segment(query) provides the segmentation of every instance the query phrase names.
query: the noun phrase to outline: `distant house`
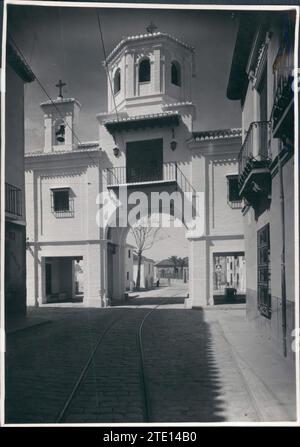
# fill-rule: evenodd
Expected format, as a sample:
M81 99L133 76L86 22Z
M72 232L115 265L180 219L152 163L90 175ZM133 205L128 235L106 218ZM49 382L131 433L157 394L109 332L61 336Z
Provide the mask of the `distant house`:
M140 279L140 287L143 288L147 289L153 287L154 281L154 265L155 263L153 259L145 258L147 257L142 256L141 262ZM133 258L133 279L135 285L137 281L138 267L138 257L136 253L134 253Z
M187 280L188 278L188 257L184 258L184 265L181 265L175 266L174 262L173 262L169 259L165 259L155 264L155 268L156 274L157 279L164 278L170 278L183 279Z

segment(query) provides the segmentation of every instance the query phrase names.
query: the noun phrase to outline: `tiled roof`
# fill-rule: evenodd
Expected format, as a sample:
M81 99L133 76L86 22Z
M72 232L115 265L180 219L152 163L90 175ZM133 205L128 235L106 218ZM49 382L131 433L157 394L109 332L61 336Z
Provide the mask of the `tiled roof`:
M207 131L193 132L193 136L192 140L197 141L214 140L228 138L236 137L240 137L242 134L242 129L240 128L233 128L229 129L220 129Z
M123 118L116 119L103 121L103 124L113 123L124 122L129 122L147 119L158 118L167 116L171 116L173 115L177 116L180 114L176 111L167 111L163 112L154 114L150 114L138 115L130 116Z
M155 263L155 261L153 259L145 257L146 256L142 256L141 258L143 263L145 260L146 262ZM134 251L133 256L134 261L137 261L138 259L138 257L137 252L136 254Z
M7 60L9 64L19 75L26 82L31 82L35 80L35 76L31 69L27 63L17 49L8 40L7 45Z
M78 148L84 149L85 148L92 148L96 147L99 148L99 144L98 141L95 141L91 142L86 142L80 143L78 144Z
M194 47L185 43L178 39L167 33L161 32L156 32L154 33L149 33L130 36L126 37L119 42L119 43L112 51L108 56L106 60L108 62L110 61L120 48L126 44L131 42L144 40L156 38L165 37L179 44L192 51L194 51Z
M171 103L163 105L163 108L173 107L177 107L184 106L195 105L190 101L185 101L181 102Z
M56 104L71 103L75 102L80 108L81 106L81 104L74 98L58 98L54 100L48 100L40 104L41 107L46 105L50 105L54 103L56 106Z
M77 146L82 148L78 149L68 150L62 150L58 151L58 150L50 152L38 151L25 153L25 158L33 157L54 156L62 154L72 154L76 153L93 152L98 152L102 151L98 144L97 145L89 146L85 147L84 144L86 143L82 143L83 146Z
M174 263L168 259L165 259L161 261L156 263L155 266L158 267L172 267L172 268L174 267Z
M180 115L178 111L166 111L161 113L144 115L131 116L124 118L109 120L104 121L103 123L109 131L119 130L133 128L137 128L145 126L152 126L164 124L167 125L171 124L174 125L178 125Z

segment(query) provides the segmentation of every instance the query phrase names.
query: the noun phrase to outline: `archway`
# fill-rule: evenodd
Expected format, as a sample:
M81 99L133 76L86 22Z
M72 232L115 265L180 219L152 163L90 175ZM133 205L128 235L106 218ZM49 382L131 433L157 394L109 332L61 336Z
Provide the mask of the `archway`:
M155 249L147 253L147 250L142 252L142 260L140 268L140 275L139 290L145 290L160 286L164 286L180 284L185 290L187 296L189 287L188 278L188 268L190 255L189 242L185 237L186 229L183 222L181 222L171 213L168 215L164 213L154 214L145 214L141 219L149 219L149 225L154 224L153 228L158 229L157 236L153 242L153 246L160 245L161 250ZM107 244L106 295L109 305L125 299L127 293L134 290L137 285L137 274L139 267L139 260L138 251L131 231L132 227L130 224L125 227L108 225L106 230ZM172 256L178 258L179 263L185 257L185 266L179 264L176 266L170 264L169 269L165 269L164 274L155 266L156 262L165 260ZM175 238L173 241L173 249L168 251L164 249L167 245L164 241L171 237L173 231ZM186 240L185 249L178 250L178 234L182 233L181 240ZM154 260L151 253L156 255ZM176 233L177 235L177 247L176 244Z

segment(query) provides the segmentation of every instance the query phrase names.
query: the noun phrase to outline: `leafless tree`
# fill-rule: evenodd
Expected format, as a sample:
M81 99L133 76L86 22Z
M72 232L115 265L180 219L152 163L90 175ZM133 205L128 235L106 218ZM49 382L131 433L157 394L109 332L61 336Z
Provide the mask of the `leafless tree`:
M154 244L157 239L158 234L160 230L160 227L155 227L151 226L151 222L150 219L141 219L135 226L131 227L131 232L134 238L137 249L138 262L138 266L136 284L136 288L139 289L140 287L141 263L142 261L143 252L150 249Z

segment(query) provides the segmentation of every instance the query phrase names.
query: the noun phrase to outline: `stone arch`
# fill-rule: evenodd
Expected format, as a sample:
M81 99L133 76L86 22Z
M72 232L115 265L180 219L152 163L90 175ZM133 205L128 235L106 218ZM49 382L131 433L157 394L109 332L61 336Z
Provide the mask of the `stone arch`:
M126 276L125 253L127 237L131 228L129 224L126 226L110 226L115 222L113 217L106 227L104 234L107 239L107 258L106 272L107 270L106 279L106 297L110 303L113 300L120 300L124 299L124 295L126 292L125 280ZM141 218L152 215L146 209L145 212L141 217ZM159 213L159 218L163 218L163 214L166 219L167 218L166 213ZM181 221L183 229L186 230L185 223ZM173 217L173 213L169 212L169 217Z

